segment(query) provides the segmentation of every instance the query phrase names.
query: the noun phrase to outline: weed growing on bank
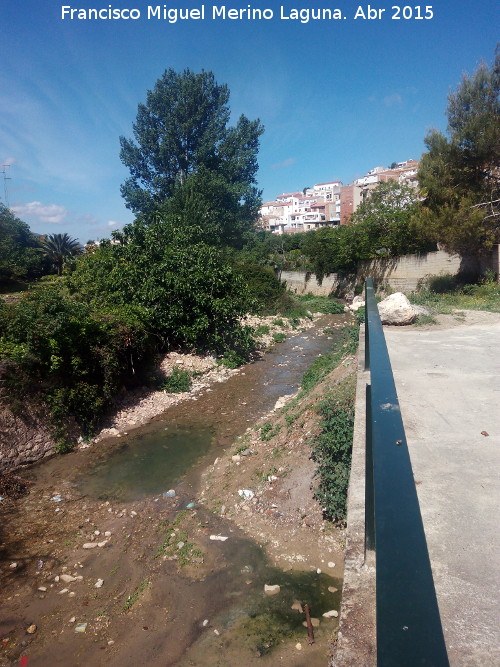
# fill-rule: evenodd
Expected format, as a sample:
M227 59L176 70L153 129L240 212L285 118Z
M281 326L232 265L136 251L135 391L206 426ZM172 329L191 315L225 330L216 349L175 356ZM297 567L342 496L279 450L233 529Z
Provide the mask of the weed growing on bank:
M457 310L477 310L495 312L500 312L500 285L494 280L494 276L489 272L480 284L459 284L457 277L450 274L430 277L427 284L410 295L410 301L415 304L423 306L433 313L450 314Z
M331 521L344 521L346 517L347 494L351 463L352 445L354 425L355 385L355 377L350 377L330 391L318 405L317 411L322 418L321 425L321 433L314 438L312 446L312 456L317 465L316 475L319 480L318 486L315 492L315 497L323 507L325 518Z

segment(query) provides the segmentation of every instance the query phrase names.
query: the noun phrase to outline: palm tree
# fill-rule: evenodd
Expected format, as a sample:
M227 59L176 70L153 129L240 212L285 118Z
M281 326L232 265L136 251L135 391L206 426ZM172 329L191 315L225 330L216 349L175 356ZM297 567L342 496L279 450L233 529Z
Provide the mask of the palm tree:
M79 242L75 239L71 238L67 233L62 234L56 234L48 235L39 242L43 251L55 266L57 270L57 275L61 276L64 262L69 258L82 253L83 249Z

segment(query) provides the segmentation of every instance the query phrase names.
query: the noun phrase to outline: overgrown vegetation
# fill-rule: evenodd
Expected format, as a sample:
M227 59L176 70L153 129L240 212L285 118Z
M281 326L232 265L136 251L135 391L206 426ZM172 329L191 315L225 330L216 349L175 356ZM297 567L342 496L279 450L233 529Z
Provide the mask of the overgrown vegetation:
M477 284L462 283L457 276L448 275L432 277L429 281L410 296L411 302L423 306L429 310L431 315L439 313L448 314L458 310L481 310L495 312L500 312L500 285L495 280L491 272Z
M336 343L331 352L326 353L318 357L308 369L302 379L301 388L304 393L308 392L329 373L338 366L343 357L355 354L358 344L359 327L354 324L350 327L347 327L341 330L341 337L338 343Z
M191 377L188 371L182 370L176 367L174 367L170 375L161 382L160 387L163 391L171 393L180 393L189 391L191 387L192 381Z
M354 420L355 382L354 378L348 378L325 396L318 406L317 411L322 416L321 427L321 432L312 442L312 454L317 466L318 486L314 495L323 507L325 518L331 521L344 521L346 517L347 492L350 471Z

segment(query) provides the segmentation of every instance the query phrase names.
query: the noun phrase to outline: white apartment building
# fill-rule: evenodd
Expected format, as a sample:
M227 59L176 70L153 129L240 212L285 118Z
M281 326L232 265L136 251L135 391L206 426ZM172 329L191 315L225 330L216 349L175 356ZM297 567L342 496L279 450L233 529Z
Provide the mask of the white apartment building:
M264 203L260 210L260 216L259 223L262 228L277 234L301 232L320 228L326 226L333 226L340 223L340 180L326 183L316 184L313 188L309 188L302 192L283 193L276 197L276 201Z

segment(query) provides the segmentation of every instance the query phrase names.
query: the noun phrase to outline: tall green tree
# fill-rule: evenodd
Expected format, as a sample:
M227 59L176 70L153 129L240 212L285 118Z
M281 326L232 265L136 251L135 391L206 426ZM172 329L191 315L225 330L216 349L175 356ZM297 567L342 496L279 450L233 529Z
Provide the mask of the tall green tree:
M13 279L32 279L41 275L48 269L44 265L43 258L37 250L39 246L37 238L30 230L28 224L19 219L5 205L0 203L0 282L6 282Z
M217 84L212 73L203 71L197 74L186 68L181 74L169 68L147 94L146 103L140 104L133 128L134 139L120 138L121 149L120 158L131 174L120 188L128 208L136 213L151 214L173 197L189 199L190 215L203 224L204 216L221 209L221 201L226 216L232 214L236 221L236 227L250 227L257 215L260 193L256 187L257 153L263 128L259 120L251 121L242 115L234 127L229 126L230 112L228 86ZM195 203L196 192L202 189L206 187L199 197L200 203ZM185 186L189 189L185 195L178 192ZM234 244L237 240L229 235L229 242Z
M450 251L464 255L479 256L489 251L494 243L499 241L500 203L500 44L493 65L481 64L473 75L465 74L455 92L449 95L447 113L448 120L447 135L432 129L425 140L428 151L422 158L418 176L425 198L422 221L434 238Z
M72 238L67 233L61 234L59 233L45 236L39 243L43 251L55 267L58 275L62 275L63 266L67 260L83 252L83 248L77 240Z

